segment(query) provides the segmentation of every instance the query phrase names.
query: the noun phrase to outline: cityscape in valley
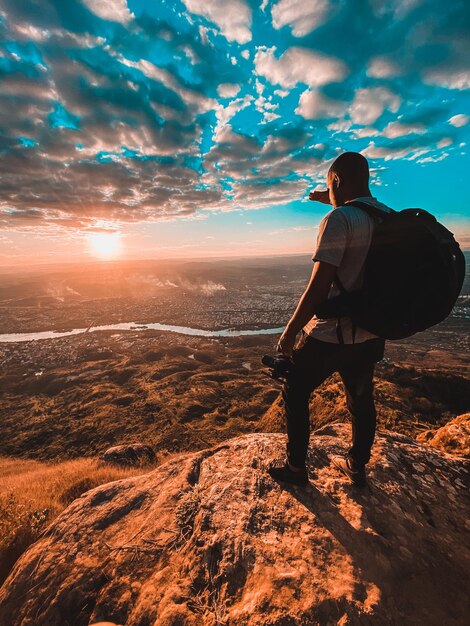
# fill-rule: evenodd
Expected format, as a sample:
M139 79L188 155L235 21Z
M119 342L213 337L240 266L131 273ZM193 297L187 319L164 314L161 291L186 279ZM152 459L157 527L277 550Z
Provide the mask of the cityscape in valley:
M242 259L158 262L116 262L72 267L66 265L3 273L0 294L0 376L4 436L0 443L0 454L54 460L99 454L112 445L127 443L139 437L151 442L161 455L179 450L197 449L206 442L216 442L236 433L256 431L280 391L279 383L266 376L261 356L274 353L278 339L308 281L313 263L308 255ZM436 426L466 408L465 381L469 363L470 280L468 275L452 315L439 325L405 340L388 342L378 381L379 389L387 376L395 386L403 378L411 391L405 402L399 393L387 408L387 392L377 400L384 410L378 415L381 423L410 434ZM325 419L330 404L325 402L319 423L337 418L337 408ZM426 397L428 387L436 397L434 402ZM391 411L398 402L400 411Z

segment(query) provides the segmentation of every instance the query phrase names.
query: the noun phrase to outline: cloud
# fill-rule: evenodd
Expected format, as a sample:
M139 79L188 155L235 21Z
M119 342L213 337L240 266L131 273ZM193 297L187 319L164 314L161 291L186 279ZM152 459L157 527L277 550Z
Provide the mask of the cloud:
M395 19L399 20L404 18L409 13L424 2L426 0L389 0L385 2L382 0L370 0L372 8L378 16L385 16L389 13Z
M438 155L430 156L422 158L417 158L416 162L421 164L433 162L438 162L443 160L449 156L449 153L445 152Z
M440 149L450 146L453 142L452 138L448 137L445 137L443 138L437 142L436 147Z
M457 114L448 119L449 123L455 127L462 127L466 125L467 125L470 120L470 116L469 116L465 114Z
M185 5L190 12L204 17L217 25L222 33L228 41L235 41L242 45L252 40L251 27L252 16L249 6L242 0L230 0L230 3L223 0L182 0Z
M93 229L102 220L119 230L121 223L203 219L211 212L252 209L304 199L308 187L324 179L325 166L341 150L361 148L380 159L438 160L442 154L458 153L460 138L469 119L466 113L463 88L467 84L463 3L452 9L433 0L413 4L409 2L363 3L360 8L341 1L304 3L282 0L261 4L248 0L187 0L179 8L173 3L159 3L157 11L141 11L134 2L77 0L43 2L39 12L37 0L0 0L4 12L0 21L2 80L0 95L0 229ZM266 41L275 42L276 48L263 46Z
M211 148L204 161L208 173L203 177L203 181L213 186L224 175L226 192L230 200L227 204L227 208L259 208L273 204L280 204L287 196L291 201L304 197L306 188L311 184L311 179L320 175L324 167L324 163L321 157L325 150L324 146L316 147L311 145L311 135L298 127L286 127L280 135L267 135L264 144L244 134L235 131L228 125L222 129L217 138L218 142Z
M118 59L122 64L138 69L147 77L161 83L172 90L189 106L193 106L198 112L204 112L214 108L216 104L215 100L204 95L199 92L184 87L172 73L164 69L160 68L154 64L144 59L137 61L132 61L119 54Z
M424 82L434 85L451 89L462 90L470 89L470 71L468 67L460 68L447 67L432 68L425 71L424 70L423 77Z
M404 139L394 141L387 145L377 145L371 141L366 148L360 151L365 157L373 159L384 159L385 161L402 159L409 160L414 160L431 151L432 147L429 139L426 143L423 139Z
M311 32L326 21L332 11L332 6L330 0L311 0L307 2L304 0L281 0L272 7L273 28L279 29L286 25L290 26L293 34L297 37L302 37Z
M369 124L373 123L381 116L385 109L387 109L394 113L397 111L402 101L401 97L384 87L373 87L371 88L362 88L357 90L349 110L350 116L354 123L361 124Z
M232 98L236 96L241 89L241 85L228 83L221 83L217 88L217 92L221 98Z
M370 59L368 64L367 71L367 76L375 78L390 78L398 76L402 73L400 69L396 63L392 60L384 56L378 56Z
M256 79L255 84L256 91L258 96L254 101L255 109L263 115L262 122L260 123L267 123L279 118L281 116L274 112L278 108L279 104L272 102L272 95L268 97L264 95L266 87L260 80Z
M338 117L344 114L347 109L347 103L329 98L317 91L307 90L302 93L299 104L295 112L307 119L312 119L331 118Z
M405 136L409 134L421 134L426 132L426 129L423 125L397 122L390 122L383 130L381 134L385 137L390 138L395 138Z
M293 87L299 83L304 83L312 87L320 86L330 83L339 81L347 75L347 66L338 59L324 55L306 48L296 47L288 48L278 59L275 55L276 48L258 47L254 61L257 74L266 78L270 83L287 88Z
M134 17L128 7L126 0L82 0L83 4L92 12L97 16L103 19L111 21L119 22L126 25Z
M231 131L231 127L227 124L232 118L233 116L250 105L254 98L249 93L242 98L238 98L233 100L227 105L218 104L215 109L217 122L213 134L214 141L220 141L221 134L224 130Z

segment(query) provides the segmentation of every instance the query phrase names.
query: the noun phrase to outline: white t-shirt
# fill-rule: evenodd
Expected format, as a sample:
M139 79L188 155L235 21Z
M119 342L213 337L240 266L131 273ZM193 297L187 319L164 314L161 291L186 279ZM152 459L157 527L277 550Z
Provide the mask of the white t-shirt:
M320 223L315 252L312 256L312 261L323 261L338 267L337 274L346 291L350 291L360 288L362 284L363 267L370 245L374 226L379 220L371 217L363 210L352 206L344 205L331 210ZM303 330L312 336L322 341L333 343L339 343L336 330L337 318L329 319L319 319L315 316L305 325ZM340 322L344 343L349 344L353 343L352 323L349 317L341 317ZM359 343L377 336L357 326L354 343ZM371 204L384 211L390 212L391 208L380 202L374 197L361 197L355 199ZM328 298L334 297L340 293L336 285L332 283Z

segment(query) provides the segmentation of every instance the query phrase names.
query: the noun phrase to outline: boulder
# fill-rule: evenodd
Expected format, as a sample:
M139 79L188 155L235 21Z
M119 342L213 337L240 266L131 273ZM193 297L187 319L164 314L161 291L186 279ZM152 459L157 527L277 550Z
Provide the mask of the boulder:
M140 443L134 443L130 444L127 444L115 446L106 450L99 459L106 463L127 467L132 466L140 466L150 464L155 462L155 453L152 447L148 445Z
M418 435L416 440L425 442L429 445L449 453L461 456L470 457L470 413L466 413L455 418L437 430L428 430Z
M355 489L329 462L330 456L346 452L351 426L337 423L313 433L308 456L310 483L305 489L274 481L265 470L273 459L284 459L286 438L284 433L260 433L243 435L202 451L177 455L147 475L124 479L92 489L71 504L17 562L0 591L0 623L12 626L85 626L102 621L129 626L301 626L334 624L419 625L463 625L467 617L466 575L470 564L467 518L468 508L468 464L405 436L387 432L378 433L369 470L369 488Z

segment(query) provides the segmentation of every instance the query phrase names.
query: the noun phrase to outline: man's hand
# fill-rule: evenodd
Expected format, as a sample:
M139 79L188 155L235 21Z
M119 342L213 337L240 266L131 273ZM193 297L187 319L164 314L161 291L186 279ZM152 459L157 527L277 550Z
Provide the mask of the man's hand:
M328 190L315 190L311 192L310 191L309 198L311 201L317 201L326 204L331 204Z
M295 334L287 328L286 328L282 334L276 347L276 351L281 352L285 357L292 358L293 350L296 338L296 334Z

